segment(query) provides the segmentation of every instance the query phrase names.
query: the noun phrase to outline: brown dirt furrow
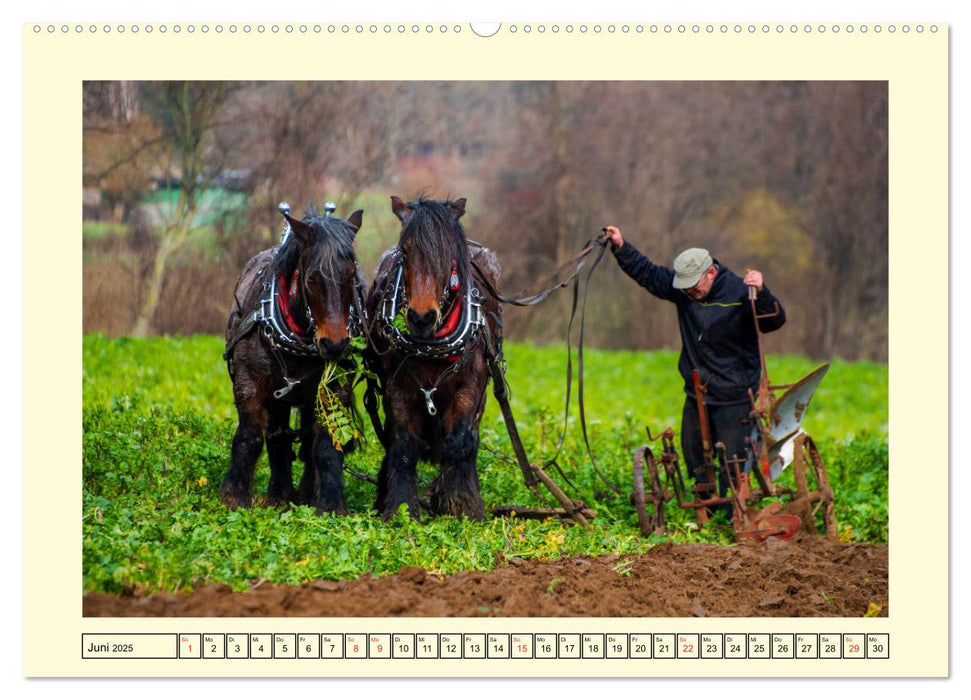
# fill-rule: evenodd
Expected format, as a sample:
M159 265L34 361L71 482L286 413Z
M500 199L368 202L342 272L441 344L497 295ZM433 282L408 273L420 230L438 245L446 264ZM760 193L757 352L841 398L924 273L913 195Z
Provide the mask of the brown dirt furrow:
M763 543L732 546L661 544L644 555L566 558L553 561L514 560L508 565L489 572L464 571L448 577L439 577L409 566L392 576L351 581L312 581L296 587L263 584L244 592L234 592L222 583L202 586L188 594L124 595L89 594L82 599L84 616L215 617L659 617L862 617L873 603L881 607L880 616L888 615L888 549L886 545L846 544L818 537L805 536L786 542L770 539Z

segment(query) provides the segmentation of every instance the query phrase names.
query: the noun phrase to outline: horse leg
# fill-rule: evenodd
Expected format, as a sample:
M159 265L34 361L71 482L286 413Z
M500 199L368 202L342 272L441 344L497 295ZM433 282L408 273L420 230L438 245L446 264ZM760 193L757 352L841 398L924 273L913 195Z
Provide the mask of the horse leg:
M239 423L233 441L231 451L231 465L220 487L220 500L227 507L234 510L238 508L248 508L252 506L252 488L255 465L262 451L264 441L263 434L266 422L266 413L260 409L250 412L238 408Z
M266 437L267 451L270 468L270 477L266 497L266 505L273 507L285 506L295 500L296 494L293 484L292 471L292 464L294 457L292 444L293 440L289 430L290 406L284 405L275 407L270 411L268 428Z
M407 504L411 518L419 520L419 511L417 481L417 464L419 456L419 449L415 438L406 430L396 430L391 444L384 457L378 478L378 493L375 507L384 520L388 520L396 514L401 503Z
M317 513L332 512L341 515L347 514L343 490L343 453L335 447L327 429L317 428L313 444L311 461L306 463L299 488L299 502L314 507Z
M431 487L430 499L433 511L437 514L462 515L474 520L484 520L486 516L484 505L480 493L480 487L476 466L478 446L479 441L477 431L473 431L470 421L463 418L456 423L453 428L445 437L442 448L439 473Z

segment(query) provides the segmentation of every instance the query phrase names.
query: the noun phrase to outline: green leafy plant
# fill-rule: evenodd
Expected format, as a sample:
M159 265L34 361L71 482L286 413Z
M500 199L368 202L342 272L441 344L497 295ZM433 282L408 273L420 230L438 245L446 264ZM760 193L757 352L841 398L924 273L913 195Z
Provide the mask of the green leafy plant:
M351 370L341 367L337 361L326 363L318 389L316 404L316 415L318 420L327 431L336 450L343 451L343 446L360 435L360 422L349 407L341 400L340 393L347 388L347 382L351 381Z
M340 361L333 361L326 363L319 385L316 403L316 415L320 423L325 427L336 449L342 451L344 445L360 437L364 430L363 422L359 413L351 406L347 406L341 398L341 393L350 391L366 378L374 379L375 375L364 366L363 355L365 340L362 335L350 339L348 351Z

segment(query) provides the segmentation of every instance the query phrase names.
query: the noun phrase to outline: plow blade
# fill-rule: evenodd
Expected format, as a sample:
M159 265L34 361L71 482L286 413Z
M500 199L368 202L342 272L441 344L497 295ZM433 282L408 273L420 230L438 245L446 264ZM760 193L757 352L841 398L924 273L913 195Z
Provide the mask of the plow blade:
M768 453L770 476L774 481L794 459L794 448L798 437L805 434L800 427L811 399L829 368L826 362L789 387L781 397L773 403L769 413L769 446Z
M799 430L785 438L776 442L770 447L768 457L771 480L775 481L779 476L794 460L794 452L798 437L805 435L804 431Z

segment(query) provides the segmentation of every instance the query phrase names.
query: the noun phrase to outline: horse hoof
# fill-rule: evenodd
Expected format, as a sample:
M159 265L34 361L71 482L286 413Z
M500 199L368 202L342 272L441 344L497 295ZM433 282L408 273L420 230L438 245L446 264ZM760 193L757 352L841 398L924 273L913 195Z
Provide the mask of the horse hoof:
M484 510L474 510L450 514L457 518L465 518L471 521L479 522L483 522L487 520L487 516Z
M281 488L272 488L268 490L262 504L267 507L282 508L287 508L294 504L299 504L298 495L297 491L291 485L289 488L285 487Z
M319 516L329 513L339 516L347 516L348 512L344 504L338 504L324 503L315 507L316 514Z
M456 517L465 517L470 520L477 521L483 521L488 519L481 499L458 497L447 498L440 494L435 494L431 500L433 510L436 515L448 515Z
M223 492L220 496L220 502L227 508L234 511L241 508L248 509L252 507L252 503L251 498Z
M401 505L406 506L406 513L416 522L420 522L420 509L418 505L412 506L408 504L401 504L393 508L387 508L382 511L381 517L384 522L388 522L396 517L401 510Z

